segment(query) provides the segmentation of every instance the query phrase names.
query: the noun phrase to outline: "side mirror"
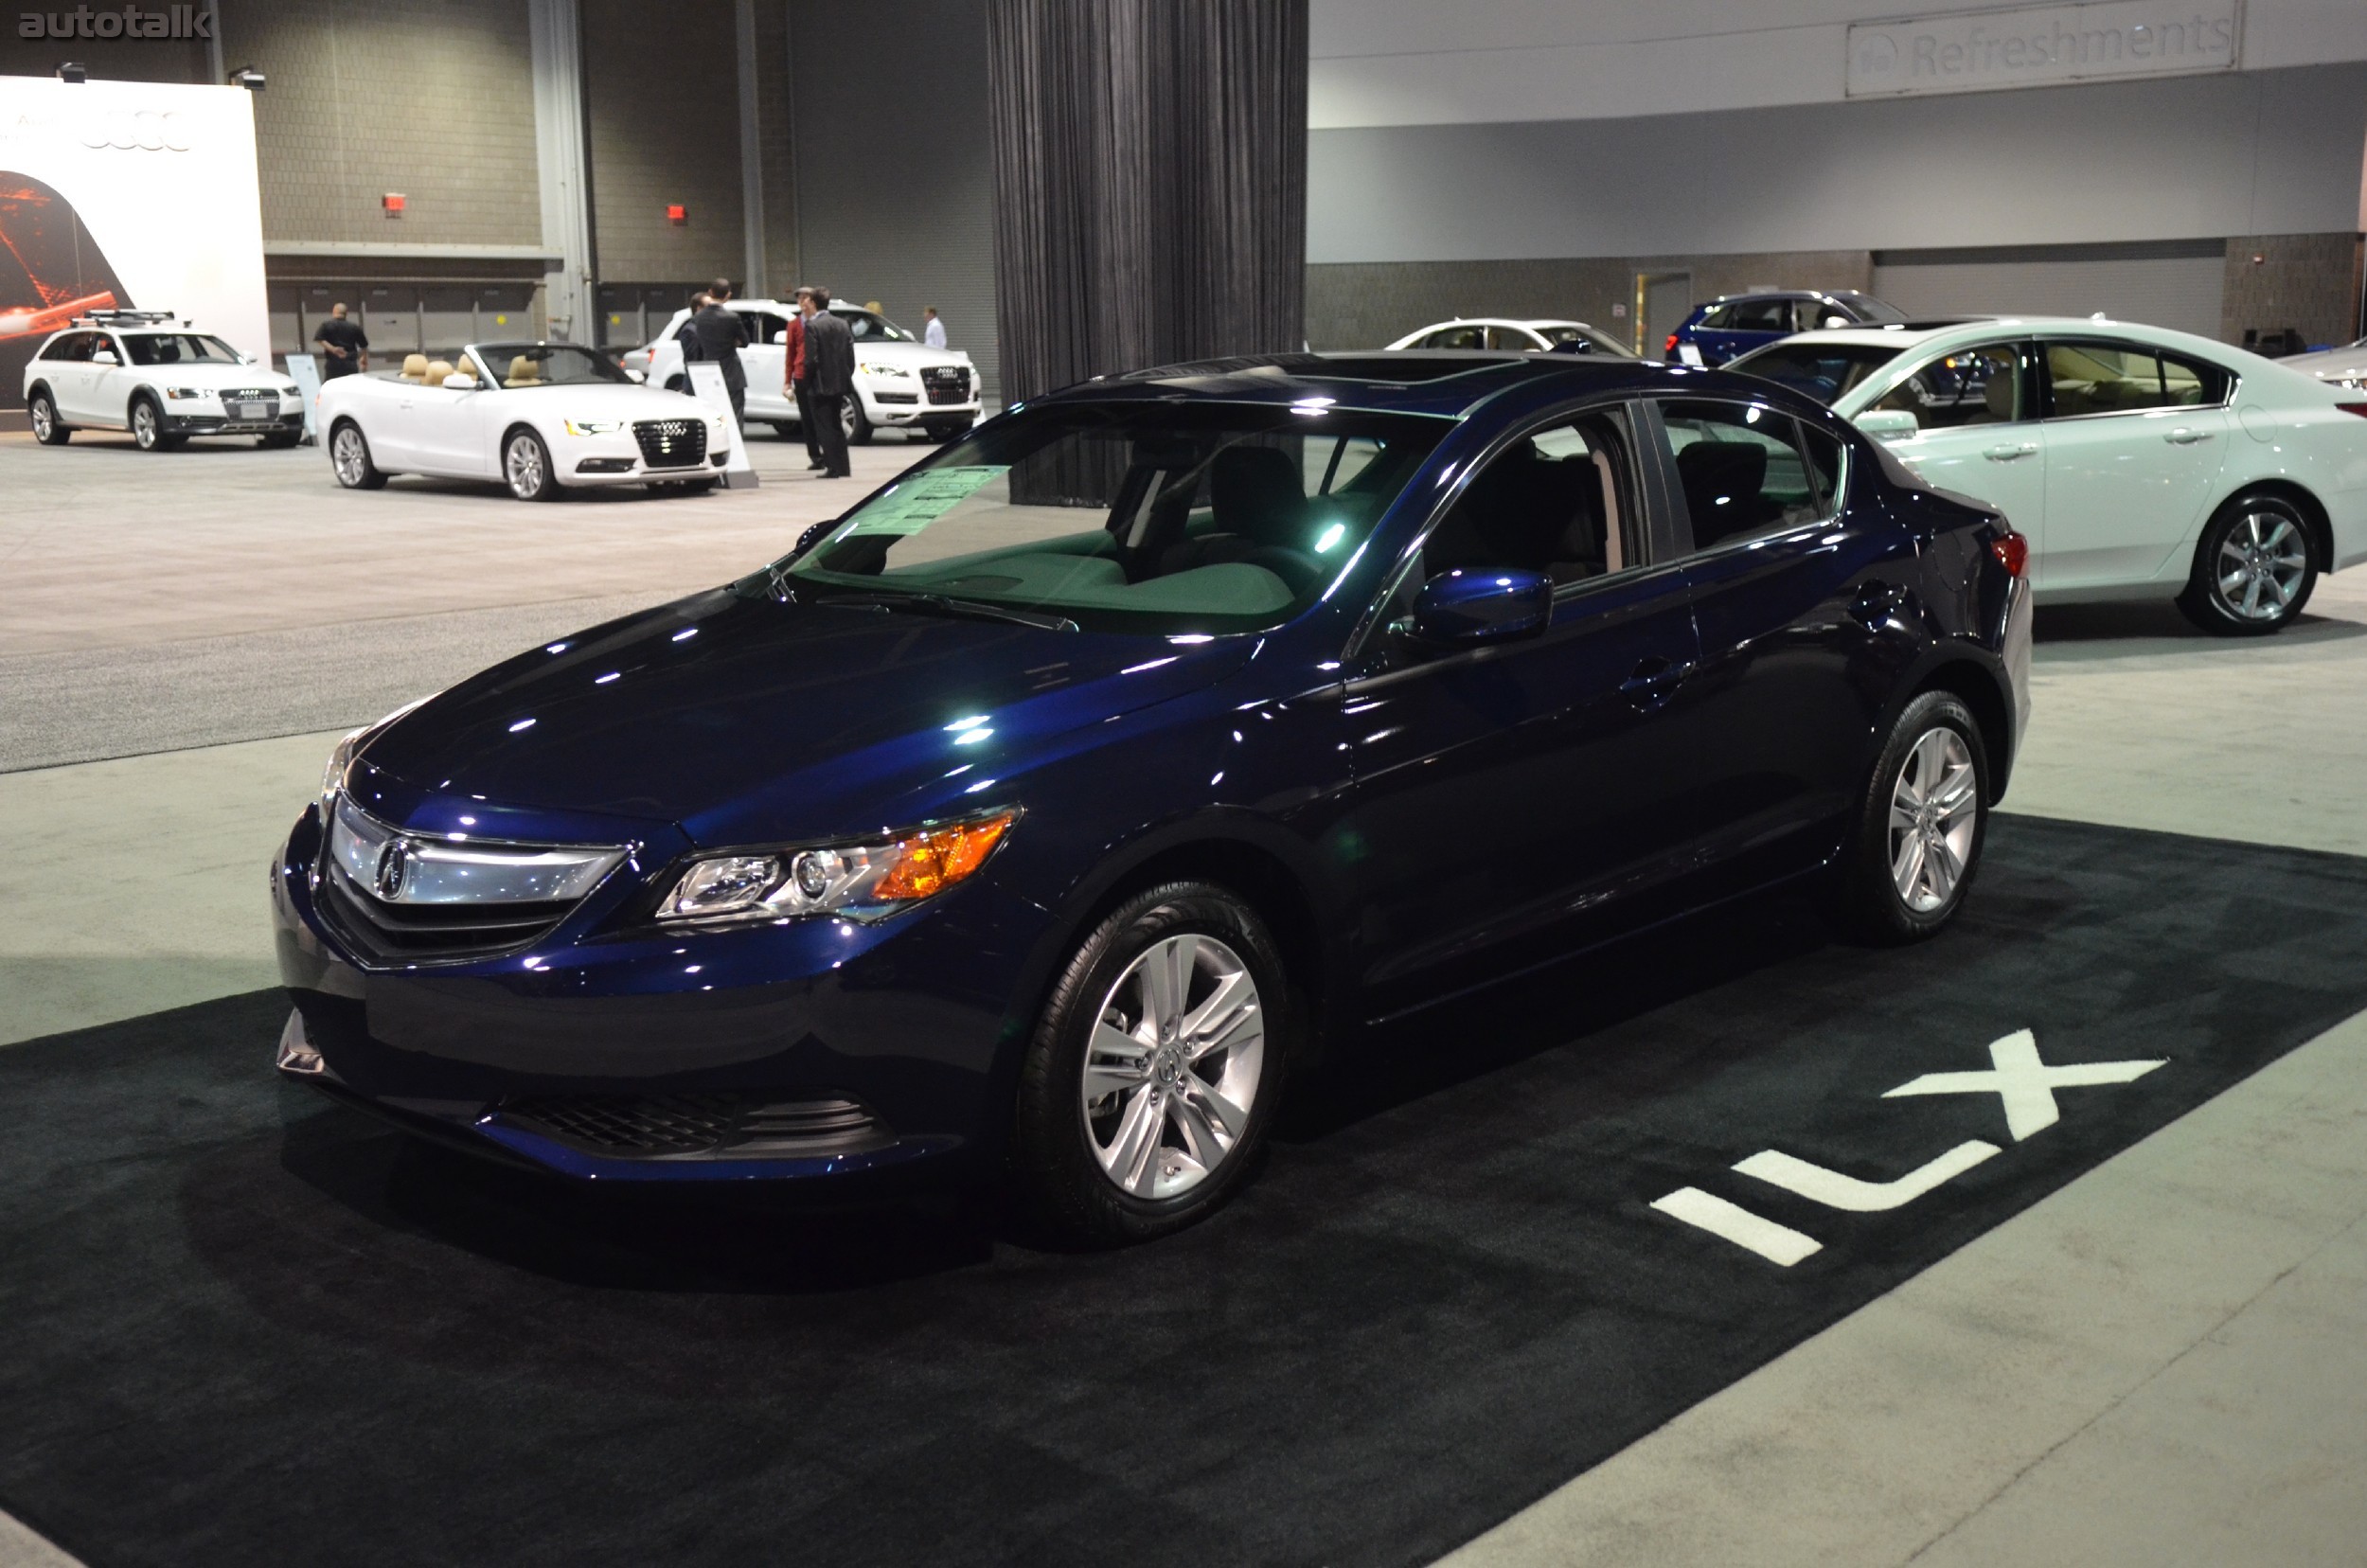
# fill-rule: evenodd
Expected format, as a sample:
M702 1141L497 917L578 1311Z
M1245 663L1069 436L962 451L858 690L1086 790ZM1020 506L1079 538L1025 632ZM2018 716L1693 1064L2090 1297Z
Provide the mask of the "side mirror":
M1920 430L1917 419L1912 412L1901 410L1870 409L1855 417L1853 421L1862 433L1885 442L1895 442L1913 439Z
M629 367L625 369L625 374L631 382L636 384L646 383L647 378L647 372L641 369Z
M1544 575L1525 570L1477 568L1453 570L1427 581L1418 592L1407 630L1416 641L1439 647L1470 647L1537 636L1544 630L1552 613L1553 582Z
M800 559L840 525L842 518L829 518L814 524L801 533L784 563Z
M454 371L445 377L440 383L445 389L467 391L477 389L479 383L472 375L460 371Z
M118 365L118 359L112 350L101 349L95 352L92 357L92 364L112 366Z

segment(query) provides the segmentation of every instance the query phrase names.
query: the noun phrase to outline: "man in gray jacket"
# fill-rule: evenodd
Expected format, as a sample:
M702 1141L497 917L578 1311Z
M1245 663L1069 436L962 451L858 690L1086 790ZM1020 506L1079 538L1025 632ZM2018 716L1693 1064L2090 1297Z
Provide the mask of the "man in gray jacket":
M829 311L830 295L826 288L814 285L810 292L813 309L805 325L809 397L812 410L814 431L821 444L825 478L850 476L850 471L843 418L844 400L852 395L856 363L852 335L845 324Z

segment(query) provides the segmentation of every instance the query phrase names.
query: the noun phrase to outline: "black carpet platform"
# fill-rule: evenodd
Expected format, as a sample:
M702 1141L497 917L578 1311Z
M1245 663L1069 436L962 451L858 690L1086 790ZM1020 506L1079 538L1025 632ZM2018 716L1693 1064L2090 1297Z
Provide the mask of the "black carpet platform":
M2024 819L2001 819L1967 918L1935 944L1895 953L1846 949L1782 898L1708 917L1364 1043L1322 1111L1292 1129L1241 1203L1184 1238L1112 1256L1033 1253L957 1219L898 1211L816 1219L699 1194L582 1192L419 1146L274 1080L269 1064L285 1003L257 994L0 1051L0 1505L96 1566L222 1563L1416 1564L1450 1548L2367 1003L2367 862ZM1990 1043L2027 1028L2045 1064L2162 1060L2131 1081L2054 1089L2059 1121L2014 1135L1997 1093L1883 1096L1920 1075L1991 1071ZM1767 1149L1865 1184L1891 1183L1975 1140L1997 1150L1908 1203L1839 1208L1731 1167ZM1789 1267L1649 1205L1686 1186L1820 1244Z

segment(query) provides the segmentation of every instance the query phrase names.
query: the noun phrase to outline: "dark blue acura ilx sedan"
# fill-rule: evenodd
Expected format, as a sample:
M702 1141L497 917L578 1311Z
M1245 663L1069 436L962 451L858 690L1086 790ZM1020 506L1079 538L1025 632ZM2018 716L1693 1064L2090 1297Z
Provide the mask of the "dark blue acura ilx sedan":
M780 1180L854 1191L918 1177L999 1184L1047 1224L1087 1241L1146 1238L1206 1214L1244 1178L1281 1095L1328 1042L1753 887L1811 876L1840 920L1877 941L1927 935L1961 907L2026 717L2030 616L2024 543L1994 510L1928 488L1818 403L1724 372L1531 355L1444 354L1230 359L1105 379L1010 408L742 580L533 650L347 738L274 866L278 960L294 1003L279 1070L423 1133L582 1179Z

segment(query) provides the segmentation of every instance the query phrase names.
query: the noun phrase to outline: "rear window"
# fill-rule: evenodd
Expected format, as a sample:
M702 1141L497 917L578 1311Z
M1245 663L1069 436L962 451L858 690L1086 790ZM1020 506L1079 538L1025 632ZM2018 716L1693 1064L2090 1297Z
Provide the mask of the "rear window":
M1901 349L1888 346L1827 342L1795 338L1777 343L1735 360L1729 368L1772 380L1829 404L1898 357Z

